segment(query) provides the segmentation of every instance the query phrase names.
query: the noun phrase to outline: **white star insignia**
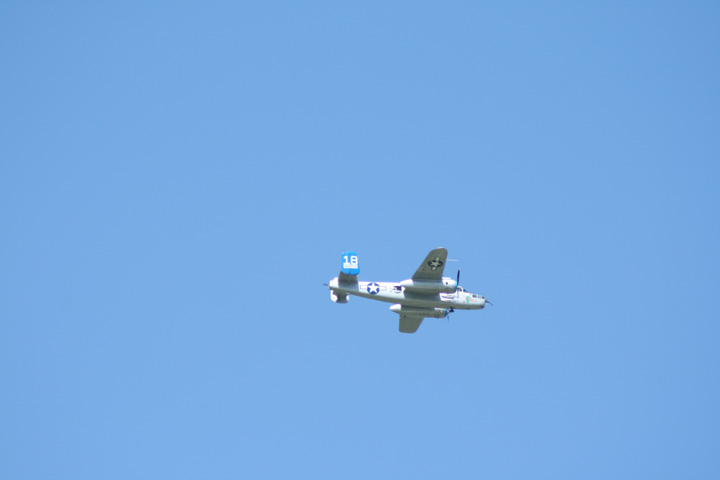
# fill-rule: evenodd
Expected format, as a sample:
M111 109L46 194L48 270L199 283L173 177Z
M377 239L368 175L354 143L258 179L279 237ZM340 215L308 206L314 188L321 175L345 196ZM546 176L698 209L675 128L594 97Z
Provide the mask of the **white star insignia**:
M428 264L434 272L438 267L439 267L443 265L443 263L440 259L440 257L436 257L435 259L429 262L428 263Z

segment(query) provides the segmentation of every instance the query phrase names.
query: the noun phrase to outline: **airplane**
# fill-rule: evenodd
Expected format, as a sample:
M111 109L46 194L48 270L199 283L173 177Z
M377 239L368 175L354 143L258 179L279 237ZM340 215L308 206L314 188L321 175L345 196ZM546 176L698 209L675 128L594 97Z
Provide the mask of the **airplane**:
M404 280L398 283L388 282L360 282L357 277L360 271L357 253L350 251L342 253L342 266L340 274L327 284L333 302L342 304L347 303L351 295L392 303L390 310L400 315L399 324L399 331L403 333L416 333L424 318L444 318L456 309L469 310L483 309L487 303L493 305L483 296L464 290L459 284L460 273L458 269L457 280L442 276L448 253L446 248L440 247L430 251L411 279Z

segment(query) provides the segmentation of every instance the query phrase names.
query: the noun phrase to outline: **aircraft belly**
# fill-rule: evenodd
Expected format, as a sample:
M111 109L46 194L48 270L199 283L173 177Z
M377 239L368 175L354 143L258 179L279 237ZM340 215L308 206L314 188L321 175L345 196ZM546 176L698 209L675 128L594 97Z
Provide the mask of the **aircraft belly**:
M399 303L398 299L401 295L394 294L389 292L380 292L373 294L363 290L350 293L353 295L385 302L395 303Z
M425 296L416 294L412 295L406 295L402 292L388 291L379 291L376 293L369 293L365 287L354 286L347 288L343 288L339 286L331 289L337 292L376 300L391 303L396 303L409 306L431 308L449 308L453 306L452 302L443 301L436 295Z
M399 303L402 305L415 307L436 308L445 308L449 306L447 302L444 302L435 297L422 297L414 296L405 298L395 303Z

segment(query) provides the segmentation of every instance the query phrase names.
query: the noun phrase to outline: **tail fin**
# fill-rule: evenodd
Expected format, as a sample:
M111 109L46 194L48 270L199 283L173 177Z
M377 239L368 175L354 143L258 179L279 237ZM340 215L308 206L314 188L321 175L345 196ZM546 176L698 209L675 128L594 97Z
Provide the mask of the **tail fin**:
M339 276L339 283L357 283L357 276L360 271L357 253L353 251L342 252L342 265L341 272Z

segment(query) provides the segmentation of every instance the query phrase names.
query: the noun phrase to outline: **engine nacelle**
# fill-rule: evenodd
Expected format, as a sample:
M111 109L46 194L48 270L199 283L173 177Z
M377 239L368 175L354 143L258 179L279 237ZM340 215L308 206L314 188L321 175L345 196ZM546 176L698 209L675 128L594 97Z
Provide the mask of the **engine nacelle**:
M333 291L331 289L330 294L331 299L334 303L338 303L343 304L348 303L349 297L347 294L337 294Z
M439 281L432 281L408 279L399 283L406 291L429 294L436 293L453 293L456 289L456 281L453 279L448 277L444 277Z
M390 310L398 314L405 315L410 315L434 318L442 318L446 317L448 313L448 309L438 308L426 308L406 306L399 304L395 304L390 307Z

